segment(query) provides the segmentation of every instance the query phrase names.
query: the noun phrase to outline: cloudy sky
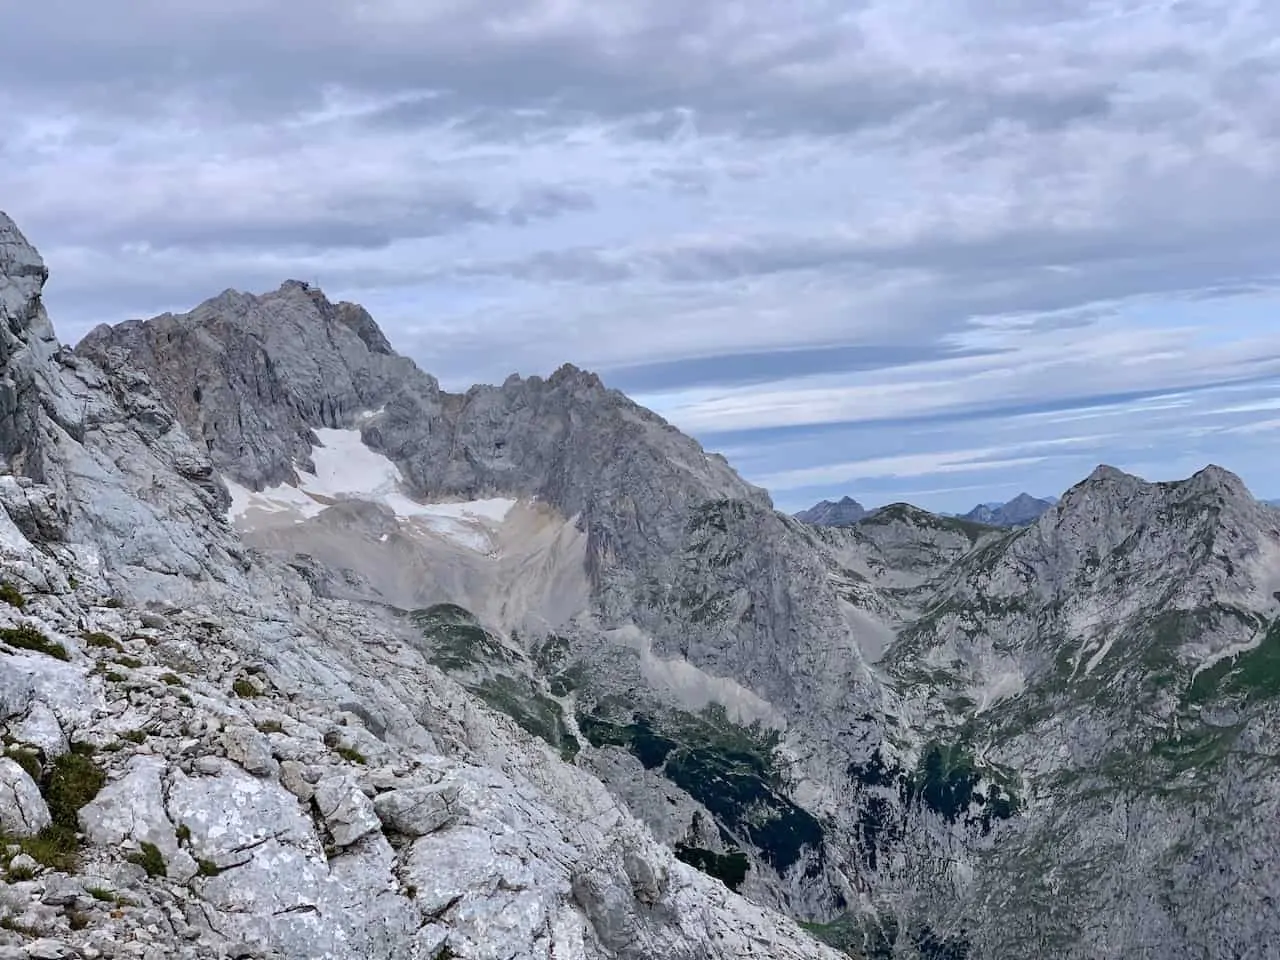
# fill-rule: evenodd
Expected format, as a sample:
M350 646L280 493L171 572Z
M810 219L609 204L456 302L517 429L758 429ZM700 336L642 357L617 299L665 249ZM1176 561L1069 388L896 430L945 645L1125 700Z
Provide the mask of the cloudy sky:
M131 0L45 0L6 9L0 43L0 202L41 249L53 272L46 300L64 339L74 341L96 323L187 308L229 286L262 292L293 276L369 306L397 347L453 387L552 370L566 359L592 369L727 456L789 510L847 492L872 505L902 498L947 511L1018 493L1056 494L1104 461L1158 480L1185 476L1210 460L1237 471L1261 496L1280 497L1280 8L1273 0L411 0Z

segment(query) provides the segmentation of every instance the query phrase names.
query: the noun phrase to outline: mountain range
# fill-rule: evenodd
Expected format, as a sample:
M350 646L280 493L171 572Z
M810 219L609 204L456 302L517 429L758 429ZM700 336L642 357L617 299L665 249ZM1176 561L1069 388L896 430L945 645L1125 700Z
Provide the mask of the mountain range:
M1023 492L1009 502L982 504L963 515L964 519L995 526L1014 527L1030 524L1050 509L1056 501L1054 498L1035 498Z
M984 958L1261 957L1279 937L1280 731L1280 512L1255 500L1237 477L1213 465L1178 483L1153 483L1101 466L1033 520L998 527L898 504L834 525L790 518L718 456L576 366L453 394L395 350L367 312L295 280L261 296L227 291L185 313L98 327L72 351L58 343L41 301L47 269L11 220L0 221L0 677L1 950L25 957L112 955L291 958ZM857 503L841 501L824 516L852 516Z
M1056 502L1056 498L1036 498L1024 493L1005 503L987 503L978 505L959 518L988 526L1005 527L1016 527L1030 524L1050 509ZM860 522L881 508L869 510L850 497L844 496L838 501L825 500L794 515L796 519L815 526L846 527Z

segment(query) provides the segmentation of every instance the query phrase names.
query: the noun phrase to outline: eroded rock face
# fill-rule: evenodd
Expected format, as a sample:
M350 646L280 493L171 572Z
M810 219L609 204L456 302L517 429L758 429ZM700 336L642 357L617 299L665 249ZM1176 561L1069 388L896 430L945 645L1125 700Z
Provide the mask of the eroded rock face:
M511 497L548 529L563 528L562 544L533 552L491 590L500 602L473 597L465 587L473 557L459 560L456 589L439 598L507 611L506 596L526 605L528 618L511 614L510 629L562 637L569 662L582 658L602 683L590 692L593 699L630 689L655 690L632 708L733 703L734 713L779 729L795 722L797 747L816 770L840 769L867 753L879 730L861 718L880 711L881 692L867 662L885 643L878 631L864 644L863 623L841 605L841 584L803 526L775 513L766 493L741 480L724 461L588 373L567 364L549 377L519 378L452 396L407 360L387 353L371 319L348 323L357 308L329 302L316 290L292 282L262 297L226 293L183 316L98 328L76 350L112 370L143 369L231 482L254 488L313 468L318 430L358 429L365 446L393 460L409 491L421 499ZM822 916L853 893L837 862L818 849L820 830L810 817L797 835L808 854L787 850L754 862L774 876L758 886L770 901ZM413 552L374 554L372 544L397 539L397 529L348 500L331 509L326 542L313 541L331 565L421 563ZM358 569L329 570L302 544L293 563L328 595L384 600ZM468 687L501 700L495 682L530 688L526 676L486 680L472 674ZM551 719L557 747L580 741L564 721ZM526 603L526 594L541 582L555 602ZM665 835L688 832L688 812L681 826L654 823ZM360 546L332 548L336 529ZM538 697L534 712L565 711ZM541 578L525 574L559 565L567 568ZM254 542L269 549L283 538L264 535ZM787 800L772 798L780 817L791 812ZM827 786L823 803L838 804L838 791ZM822 731L809 737L809 717ZM817 869L823 881L800 875Z
M23 648L0 640L0 723L6 743L29 744L66 817L68 803L87 841L83 849L32 847L41 856L0 886L0 950L19 949L27 956L116 955L123 944L147 957L374 958L602 958L617 956L573 894L573 878L601 859L619 834L633 836L629 865L596 886L616 906L632 900L636 934L677 956L734 957L734 931L750 930L762 957L836 957L789 922L723 890L718 882L675 860L597 781L439 672L385 607L319 597L293 566L248 552L222 518L227 496L212 468L225 448L191 436L168 400L162 368L145 375L119 356L63 364L24 341L4 357L5 382L34 382L50 394L41 414L9 418L6 467L35 478L0 497L0 555L22 598L22 611L0 604L3 625L25 624L44 638ZM39 329L37 257L5 220L4 301L8 328ZM39 790L19 765L5 759L1 791L31 830L39 824ZM372 323L353 309L335 308L333 334L378 357L388 349ZM364 404L373 386L355 375L305 416L339 417L344 396ZM63 526L56 537L43 530L37 503L56 500ZM60 421L59 399L75 393L81 418L75 431ZM263 360L259 385L266 410L278 386ZM260 477L270 477L282 461L263 456ZM315 366L311 375L330 382L335 371ZM73 742L74 756L54 767Z
M0 834L16 837L32 837L51 824L51 819L47 806L36 784L22 767L11 758L0 758Z

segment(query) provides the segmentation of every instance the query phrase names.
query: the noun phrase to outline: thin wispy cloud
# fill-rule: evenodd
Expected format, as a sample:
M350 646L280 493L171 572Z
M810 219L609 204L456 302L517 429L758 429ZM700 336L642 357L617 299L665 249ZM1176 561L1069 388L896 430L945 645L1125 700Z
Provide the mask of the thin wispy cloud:
M1101 460L1164 472L1215 457L1273 497L1270 411L1280 395L1280 119L1280 7L1257 0L1011 4L1002 0L803 0L797 3L543 0L320 0L305 7L276 0L140 0L123 6L53 0L7 10L0 38L0 202L40 246L54 273L46 299L64 337L73 341L96 323L190 307L228 286L264 291L293 276L370 306L396 345L453 387L550 370L566 359L595 369L715 446L724 446L752 479L775 482L781 506L844 491L873 500L915 495L933 507L961 509L984 482L993 493L1056 493ZM1088 431L1107 439L1019 454L1019 448ZM850 478L845 464L917 464ZM967 450L999 451L959 472Z

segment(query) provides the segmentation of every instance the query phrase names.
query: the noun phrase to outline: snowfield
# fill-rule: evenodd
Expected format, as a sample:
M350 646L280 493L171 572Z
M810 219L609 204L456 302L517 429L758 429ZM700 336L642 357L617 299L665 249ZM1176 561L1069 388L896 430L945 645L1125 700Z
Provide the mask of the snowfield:
M357 429L316 429L321 445L313 447L314 474L298 468L299 485L282 484L256 492L227 479L232 503L227 517L244 532L288 522L301 523L319 516L326 509L339 501L354 500L382 505L390 509L400 522L422 528L482 554L494 550L493 529L502 523L516 503L515 499L493 498L461 502L422 503L404 494L404 479L394 462L365 445Z

